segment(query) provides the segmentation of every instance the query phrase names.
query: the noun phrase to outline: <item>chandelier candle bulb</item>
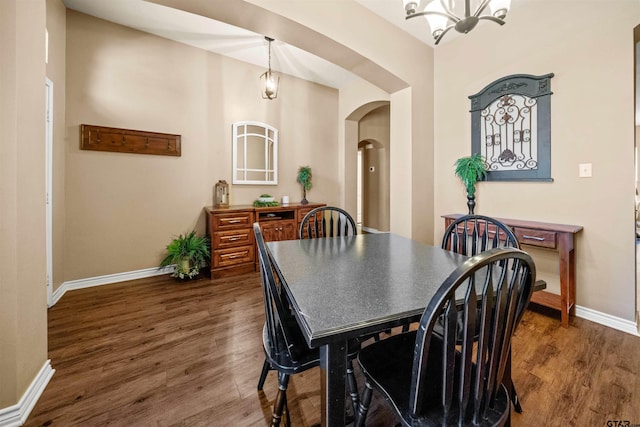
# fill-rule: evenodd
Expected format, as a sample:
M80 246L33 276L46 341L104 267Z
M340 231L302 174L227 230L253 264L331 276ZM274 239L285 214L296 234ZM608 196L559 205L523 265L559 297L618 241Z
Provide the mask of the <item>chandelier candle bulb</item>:
M414 0L403 0L406 15L406 19L423 16L427 19L437 46L444 35L452 29L465 34L474 29L480 20L488 20L503 25L506 16L510 6L510 0L477 0L474 2L475 10L472 14L471 7L471 0L464 0L464 13L461 18L457 13L455 5L453 0L433 0L421 11L417 11L418 3ZM483 14L488 6L490 14Z

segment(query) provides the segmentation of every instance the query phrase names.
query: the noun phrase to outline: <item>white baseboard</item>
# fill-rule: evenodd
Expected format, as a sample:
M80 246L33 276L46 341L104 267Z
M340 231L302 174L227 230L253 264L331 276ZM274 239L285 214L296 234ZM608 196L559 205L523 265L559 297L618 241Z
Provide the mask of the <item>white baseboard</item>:
M132 280L173 273L173 266L163 268L150 268L133 271L93 277L65 282L53 292L51 306L55 305L66 292L68 291L103 285Z
M381 231L377 230L377 229L366 227L362 227L362 230L368 232L368 233L377 234L387 233L389 232Z
M582 318L608 327L637 336L640 336L638 332L638 325L633 321L627 320L614 316L587 308L586 307L576 306L575 309L575 313L576 317Z
M50 364L50 360L47 360L22 397L17 404L6 408L0 408L0 427L15 427L22 426L49 382L55 371Z

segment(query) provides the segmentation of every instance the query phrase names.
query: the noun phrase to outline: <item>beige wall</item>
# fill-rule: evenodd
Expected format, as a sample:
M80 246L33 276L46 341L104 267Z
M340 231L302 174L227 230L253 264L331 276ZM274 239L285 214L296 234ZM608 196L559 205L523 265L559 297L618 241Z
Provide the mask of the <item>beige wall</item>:
M577 305L634 321L635 289L634 226L634 155L633 28L640 23L640 2L633 0L615 1L615 7L600 7L605 2L553 1L553 14L549 13L549 2L521 2L514 6L504 27L483 23L469 35L452 40L437 48L435 74L436 99L435 103L436 179L435 216L465 210L464 189L454 175L452 165L458 157L470 154L470 120L468 95L474 94L493 81L507 75L519 73L539 75L553 72L551 104L551 159L553 183L509 182L505 183L491 182L479 184L477 213L503 217L582 225L585 229L577 239ZM552 289L557 288L558 267L553 252L536 251L534 255ZM593 178L578 178L578 163L593 163ZM435 220L435 235L441 235L444 229L443 221ZM607 52L605 60L598 52Z
M166 245L174 235L195 228L204 233L203 207L212 204L213 188L218 179L231 180L231 126L234 121L253 120L265 122L279 129L279 186L231 186L231 204L249 204L265 191L279 198L286 194L294 201L302 198L301 189L295 180L298 166L309 165L313 172L313 187L306 196L309 200L337 204L340 190L339 174L336 163L338 91L288 76L282 76L278 99L272 101L260 99L260 76L264 69L107 22L73 11L67 11L66 208L65 281L154 267L158 265ZM82 123L123 128L182 134L182 157L172 157L86 151L79 149L79 127Z
M0 241L0 408L16 404L47 359L47 332L45 274L46 264L45 249L44 148L45 75L44 50L46 9L44 2L33 0L5 0L0 3L0 50L2 57L0 64L0 128L3 136L0 140Z
M418 141L414 136L412 101L415 93L411 87L397 92L392 95L390 118L391 127L390 132L390 141L392 141L390 149L390 231L408 237L413 237L413 202L414 198L432 197L434 192L429 180L424 180L420 197L414 192L414 186L420 182L424 174L433 179L433 152L423 158L422 168L417 168L422 173L414 175L413 146L407 141ZM416 216L422 220L422 227L426 227L434 221L432 209L427 209L420 216L418 211ZM422 239L426 243L433 243L433 237L431 232L431 239Z

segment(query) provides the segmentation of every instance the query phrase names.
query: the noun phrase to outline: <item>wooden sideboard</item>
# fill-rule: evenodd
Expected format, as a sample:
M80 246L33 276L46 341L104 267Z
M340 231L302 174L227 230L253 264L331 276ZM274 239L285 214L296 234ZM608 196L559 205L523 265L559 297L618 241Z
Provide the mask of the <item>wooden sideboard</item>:
M205 207L206 221L206 231L211 243L211 253L210 270L212 278L219 278L241 274L259 270L259 262L255 245L253 226L255 222L259 223L266 241L292 240L297 238L300 222L311 209L326 205L317 203L311 203L304 205L296 203L273 207L233 206L224 208L210 207Z
M575 270L575 251L574 247L575 235L582 230L582 226L549 223L501 218L495 218L512 228L520 245L528 245L557 251L559 255L560 296L546 291L538 291L533 294L531 302L555 309L560 310L561 314L561 322L563 327L568 327L569 321L569 315L575 311L575 295L576 291ZM450 214L441 216L445 219L445 226L449 225L463 214Z

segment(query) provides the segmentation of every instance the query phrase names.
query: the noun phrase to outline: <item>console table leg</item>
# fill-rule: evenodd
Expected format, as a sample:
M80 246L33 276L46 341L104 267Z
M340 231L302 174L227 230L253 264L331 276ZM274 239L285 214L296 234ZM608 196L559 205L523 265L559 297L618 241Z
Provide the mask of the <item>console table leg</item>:
M567 328L569 325L569 317L575 304L575 263L574 242L573 235L568 233L563 233L558 235L558 250L560 257L560 281L561 303L561 322L563 327Z

